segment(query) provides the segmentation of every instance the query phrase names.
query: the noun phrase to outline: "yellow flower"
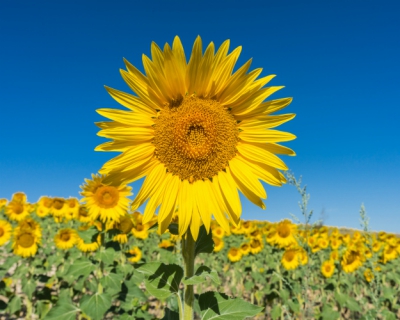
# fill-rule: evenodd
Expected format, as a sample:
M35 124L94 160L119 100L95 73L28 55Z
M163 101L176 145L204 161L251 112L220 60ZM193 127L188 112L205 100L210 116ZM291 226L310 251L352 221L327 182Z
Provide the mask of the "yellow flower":
M50 214L51 206L52 208L53 199L50 198L46 196L42 196L39 200L37 204L36 211L36 215L41 218L43 218Z
M225 233L225 232L221 227L217 227L212 230L212 235L214 236L222 239L224 237Z
M298 252L300 256L300 262L303 266L304 265L308 263L308 257L307 253L305 249L300 247L298 250Z
M382 259L384 264L385 264L389 261L396 259L398 255L397 248L388 244L386 244L382 253Z
M321 267L321 271L324 276L324 277L329 278L332 276L335 270L335 266L333 261L332 260L328 260L324 262L323 262Z
M25 230L33 232L37 240L40 240L42 236L42 231L39 223L38 223L34 220L31 218L28 217L18 223L18 226L14 229L15 233L20 233Z
M242 245L241 243L240 250L243 256L244 255L248 255L250 253L251 249L250 245L247 243L243 243Z
M370 270L369 268L364 271L364 276L367 282L371 282L374 277L374 275L372 271L371 272L371 268Z
M350 273L353 272L361 266L363 262L363 258L360 252L359 251L354 249L355 248L350 248L348 249L347 249L342 258L341 264L343 269L346 273Z
M138 247L134 247L129 251L128 252L131 256L128 260L133 263L135 263L141 260L142 254L142 252Z
M241 253L240 249L232 247L232 248L229 249L228 253L228 257L231 262L235 262L240 261L242 257L242 253Z
M81 201L85 203L86 208L88 209L91 220L96 220L99 216L102 222L113 221L119 221L121 217L125 215L130 201L128 196L132 195L131 191L131 187L125 186L111 186L103 184L104 176L101 176L92 174L92 180L85 179L85 184L80 188L83 190L80 194L84 197Z
M214 252L218 252L221 251L224 246L224 242L221 238L215 237L213 237L214 245Z
M60 198L56 197L57 198L53 198L52 206L50 211L55 218L63 218L66 211L66 207L65 205L66 201L64 198Z
M78 237L77 240L76 244L78 249L83 252L93 252L99 249L100 239L100 234L95 241L90 243L86 243L82 238Z
M76 243L78 239L78 236L75 230L68 228L64 228L66 229L60 229L56 235L55 234L54 240L56 247L63 250L67 250L73 247Z
M330 239L330 243L331 247L333 250L337 250L340 246L341 244L341 240L340 240L335 236L331 236Z
M5 212L9 219L13 221L20 221L24 219L29 216L30 212L29 211L29 206L27 203L16 201L10 201L6 207Z
M292 270L297 268L301 259L298 254L299 253L297 249L293 248L287 248L284 253L282 257L281 262L283 266L286 270Z
M27 201L27 197L25 193L23 192L17 192L13 194L12 197L11 201L21 202L22 203L26 203Z
M330 254L330 260L337 261L338 261L340 257L339 254L338 250L332 250Z
M10 240L12 233L12 228L10 223L9 223L5 220L0 220L0 246L4 245L6 243Z
M250 221L242 221L240 226L242 233L243 234L247 234L247 235L251 233L254 229L254 226L252 222Z
M158 244L158 247L161 248L167 249L173 247L174 245L171 241L167 240L162 240L161 243Z
M112 97L130 110L99 109L98 113L114 121L96 123L102 129L97 135L113 139L97 147L96 151L117 151L123 153L106 163L99 172L106 175L105 184L117 185L129 183L145 177L142 187L132 205L134 211L148 200L144 213L143 223L147 223L159 206L158 215L159 229L161 234L168 228L176 207L179 207L179 235L183 236L189 228L195 240L202 223L209 233L212 214L225 231L229 231L228 216L234 225L238 224L242 209L238 189L251 201L263 209L266 193L259 179L278 187L287 181L278 170L287 170L286 165L275 154L296 155L293 151L276 143L294 139L295 135L271 129L294 118L293 114L274 116L270 114L287 106L293 99L287 98L263 102L268 96L283 87L278 86L262 88L275 76L269 76L256 80L262 69L248 72L251 60L232 74L240 53L241 46L228 55L229 41L225 41L214 55L214 43L209 44L203 56L201 37L196 38L188 64L180 39L176 36L171 48L167 43L163 51L153 42L151 48L152 60L143 55L145 75L125 60L127 71L121 71L122 77L137 95L132 95L110 88L106 88Z
M238 226L236 226L232 224L230 225L230 229L231 233L236 234L234 235L242 234L243 232L242 228L241 230L241 225L240 222Z
M295 230L296 230L296 226L292 224L290 220L285 219L277 224L275 228L276 232L275 237L275 243L281 248L288 247L288 246L297 244L297 242L294 236Z
M35 255L38 249L38 243L40 242L40 238L36 237L35 232L27 228L23 228L25 229L15 230L15 232L12 246L14 254L24 257L24 258Z
M347 245L350 243L351 238L349 234L345 234L344 236L343 234L341 238L344 244Z
M319 238L317 242L318 243L318 247L322 249L324 249L328 248L329 244L329 241L325 238Z
M8 202L8 200L4 198L1 198L0 201L0 210L6 206Z
M137 223L135 227L132 228L132 231L131 231L134 236L139 239L143 239L144 240L148 238L148 231L149 227L147 224L143 225L142 223Z
M118 234L113 237L113 241L117 241L119 243L124 244L122 243L126 243L128 242L128 238L127 234Z
M263 247L263 244L261 240L257 238L252 238L249 245L250 245L250 251L252 254L256 254L262 251Z
M85 206L81 205L79 208L78 215L78 220L83 223L87 223L92 221L91 216L90 217L89 212Z
M80 206L78 199L74 198L70 198L66 200L65 216L66 220L74 220L78 218Z

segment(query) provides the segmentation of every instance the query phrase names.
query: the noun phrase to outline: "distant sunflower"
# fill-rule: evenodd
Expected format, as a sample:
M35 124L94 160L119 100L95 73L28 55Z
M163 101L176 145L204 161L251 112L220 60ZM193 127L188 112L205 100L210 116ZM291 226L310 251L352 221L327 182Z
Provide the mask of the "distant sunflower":
M82 190L81 195L84 197L81 201L85 203L86 208L88 209L91 220L95 220L99 217L103 222L112 221L119 221L121 217L125 215L130 201L128 197L132 195L131 191L131 187L125 186L110 186L103 184L104 176L92 175L92 180L85 179L85 184L81 186Z
M7 205L8 201L8 200L4 198L0 198L0 210L2 209Z
M30 215L29 209L30 209L28 204L24 202L16 201L10 201L7 205L5 211L5 213L11 221L20 221L24 219Z
M328 260L324 262L323 262L321 267L321 271L324 276L324 277L328 278L332 277L333 274L335 270L335 266L333 261L332 260Z
M229 231L228 217L237 226L242 210L238 189L251 201L263 209L266 193L259 179L275 186L280 186L287 181L279 170L287 170L286 166L276 154L296 155L293 151L276 143L295 139L295 135L271 129L294 118L294 114L272 116L271 113L285 108L293 99L287 98L262 102L282 87L278 86L264 87L275 75L271 75L257 80L262 70L257 69L248 73L251 59L233 74L234 67L241 51L240 46L228 55L229 40L225 41L215 54L215 45L211 42L203 54L201 37L197 37L188 63L179 37L175 37L171 48L167 43L162 51L153 41L151 48L152 60L143 55L145 75L125 60L127 71L121 71L122 77L137 95L133 95L109 88L105 88L115 100L130 110L99 109L98 113L114 121L96 123L102 129L97 135L113 140L97 147L96 151L117 151L123 153L105 164L99 172L108 176L103 182L113 187L146 178L132 205L134 211L148 200L144 213L143 223L147 223L158 208L159 233L165 232L171 221L175 208L179 206L179 235L183 235L189 229L196 240L202 223L209 233L212 214L225 231Z
M77 217L80 222L84 223L88 223L92 221L91 217L87 208L83 205L82 204L79 208L78 213L78 217Z
M286 249L282 257L281 262L283 266L286 270L291 270L295 269L299 266L301 258L299 255L299 251L297 249L293 248L290 248Z
M221 251L224 246L224 242L221 238L215 237L213 237L214 247L214 252L217 252Z
M359 251L353 248L348 248L350 249L347 249L342 258L341 265L342 265L342 269L347 273L352 273L362 265L364 260L363 257Z
M75 230L69 228L65 228L58 231L59 232L55 235L54 240L56 247L63 250L67 250L72 248L76 243L78 239L78 236Z
M213 236L217 237L222 239L224 237L225 233L225 232L221 227L217 227L213 229L212 232Z
M50 211L55 218L58 218L58 220L63 218L67 208L65 204L66 204L66 200L63 198L55 197L57 198L53 198L52 205Z
M99 235L96 240L89 243L85 242L82 238L78 237L77 240L76 244L78 249L83 252L93 252L98 250L100 245L100 235Z
M14 254L21 256L25 258L27 257L34 256L37 252L40 239L36 236L34 231L24 228L26 229L15 230L13 242L12 246Z
M166 249L174 247L174 244L169 240L165 240L165 239L161 241L158 245L159 248L163 248Z
M364 275L365 279L367 282L371 282L373 280L374 276L374 274L371 269L367 268L366 270L365 268Z
M38 201L36 208L36 215L41 218L43 218L50 214L51 206L52 208L53 199L50 199L52 198L46 196L42 196Z
M0 220L0 246L4 245L6 243L10 240L12 233L12 227L10 223L9 223L5 220Z
M65 216L66 220L74 220L78 218L80 205L79 202L80 201L76 198L68 198L70 199L66 199L66 203Z
M228 252L228 258L231 262L235 262L240 261L242 257L242 253L241 253L240 249L233 247L231 247Z
M263 247L263 245L262 241L258 238L252 238L249 244L250 246L250 251L252 254L256 254L262 251Z
M40 240L42 236L42 230L40 224L33 219L29 217L28 217L21 221L20 221L14 231L17 233L20 233L25 230L33 232L37 240Z
M142 256L142 251L137 247L133 247L132 249L128 251L128 252L130 256L128 259L130 262L135 263L140 261Z
M27 197L25 193L23 192L17 192L13 194L11 200L12 201L20 202L25 203L27 202Z
M241 243L240 250L242 253L242 255L248 255L250 252L251 247L250 246L248 243L243 243L242 245Z
M132 228L132 231L131 231L135 238L142 239L144 240L148 238L149 232L149 225L145 224L144 226L142 223L137 223L135 227Z
M330 260L334 261L338 261L340 257L338 250L332 250L330 254Z
M281 248L287 247L291 245L297 244L297 242L294 235L296 230L296 225L292 224L290 220L285 219L277 224L275 228L276 232L275 237L275 243Z

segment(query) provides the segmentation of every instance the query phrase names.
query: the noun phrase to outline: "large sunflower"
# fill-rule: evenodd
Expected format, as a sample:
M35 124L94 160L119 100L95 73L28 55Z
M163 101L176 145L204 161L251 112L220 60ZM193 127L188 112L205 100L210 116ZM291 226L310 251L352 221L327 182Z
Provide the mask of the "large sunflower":
M144 182L132 205L134 211L148 200L144 213L143 224L148 223L159 206L158 219L161 234L168 228L175 208L179 206L179 234L183 235L189 229L196 240L202 223L209 232L212 213L221 226L228 232L229 228L228 218L237 226L242 210L238 189L253 203L265 209L263 201L267 195L259 179L275 186L280 186L287 181L279 170L287 170L286 164L275 154L295 155L294 151L276 143L294 139L295 135L271 129L293 118L295 114L275 115L270 114L286 107L293 99L286 98L264 102L266 98L283 87L279 86L264 87L275 75L270 75L256 80L263 69L257 69L249 72L251 58L233 74L233 69L241 51L240 46L228 54L229 40L225 41L215 53L214 43L210 43L203 54L201 37L197 37L188 63L179 37L174 38L172 49L167 43L162 51L153 41L151 48L152 60L143 54L144 75L125 59L127 71L121 70L122 77L136 95L126 93L106 87L111 97L130 110L98 109L98 113L114 121L96 123L102 129L97 135L113 139L97 147L96 151L117 151L123 154L105 163L100 172L107 175L104 183L115 186L129 183L145 177Z

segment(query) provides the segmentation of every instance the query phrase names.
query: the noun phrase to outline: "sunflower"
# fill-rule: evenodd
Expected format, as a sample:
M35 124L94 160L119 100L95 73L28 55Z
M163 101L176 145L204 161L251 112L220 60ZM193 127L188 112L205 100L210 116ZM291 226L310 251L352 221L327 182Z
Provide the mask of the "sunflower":
M161 241L158 245L159 248L162 248L167 249L175 246L174 245L170 240L165 240L165 239Z
M56 247L63 250L67 250L72 248L76 243L78 239L78 236L75 230L69 228L65 228L58 231L59 232L55 235L54 240Z
M250 251L252 254L256 254L262 251L263 247L263 245L262 241L258 238L252 238L249 245L250 245Z
M324 249L328 248L329 245L329 241L324 237L320 238L319 238L317 242L318 243L318 247L322 249Z
M132 249L128 251L129 255L131 256L128 260L133 263L135 263L141 260L142 254L141 250L137 247L133 247Z
M364 275L364 276L367 282L371 282L374 277L374 275L371 269L367 268L366 270L365 268Z
M78 220L83 223L88 223L92 221L91 217L87 208L83 205L82 204L79 208L78 213Z
M382 259L384 264L385 264L389 261L396 259L398 255L397 248L388 244L386 244L383 250L382 255Z
M224 246L224 242L221 238L215 237L211 238L213 239L214 245L214 252L218 252L221 251Z
M26 228L21 229L16 229L14 235L13 243L12 246L14 254L21 256L25 258L35 255L38 249L38 245L40 242L40 238L38 238L33 230Z
M228 255L228 259L232 262L236 262L241 260L242 256L240 249L233 247L231 248L230 248L227 255Z
M149 225L145 224L144 226L142 223L137 223L135 227L133 227L131 233L136 237L134 238L142 239L144 240L148 238L148 233L149 235L148 228L149 230Z
M251 233L254 229L254 226L252 222L250 221L243 221L241 224L241 229L243 234L247 235Z
M130 201L128 197L132 195L131 191L131 187L125 186L110 186L103 184L105 176L101 176L92 174L92 180L85 179L85 184L81 186L82 191L81 195L85 197L81 201L85 203L90 215L91 220L95 220L99 217L104 222L111 221L119 221L121 217L125 215Z
M328 260L324 262L323 262L321 267L321 271L324 276L324 277L328 278L332 277L333 274L335 270L335 266L333 261L332 260Z
M243 243L242 245L241 243L240 250L243 256L244 255L248 255L250 252L251 247L250 246L248 243Z
M50 210L51 214L56 218L59 218L55 220L57 220L62 219L64 216L67 208L65 204L66 204L66 200L63 198L55 197L52 202L52 206Z
M96 241L90 242L91 243L86 243L82 238L78 236L76 244L78 249L83 252L92 252L98 250L101 242L101 238L100 233L97 237Z
M223 236L224 238L225 232L221 227L217 227L212 230L212 235L215 237L221 238L222 240Z
M297 249L293 248L289 248L287 249L286 249L282 257L281 262L283 266L286 270L292 270L297 268L301 259L298 254L299 253Z
M27 201L27 197L25 193L23 192L17 192L12 195L11 201L21 202L22 203L26 203Z
M332 250L330 254L330 260L334 261L338 261L340 257L339 254L338 250Z
M337 250L341 245L341 240L339 239L335 236L331 236L330 239L330 245L333 250Z
M259 179L275 186L280 186L287 181L279 170L287 170L286 166L276 154L296 155L293 151L276 143L296 139L293 134L271 129L294 118L293 114L272 116L271 113L285 108L293 99L287 98L263 102L267 97L283 87L278 86L264 87L274 76L269 76L256 80L262 70L257 69L248 73L251 59L232 74L233 69L241 51L240 46L228 55L229 40L225 41L215 54L213 42L209 45L203 55L201 38L197 37L188 64L180 39L176 36L171 47L167 43L162 51L154 42L151 46L152 60L144 55L143 60L145 75L125 60L127 71L121 71L121 75L136 95L129 94L106 87L111 96L129 110L99 109L98 113L114 121L96 123L102 129L97 135L113 140L97 147L96 151L115 151L123 153L105 164L99 172L108 176L103 183L114 186L130 183L145 177L144 182L132 205L134 211L147 201L143 220L146 224L158 208L159 233L165 232L169 225L176 207L179 207L179 233L181 237L189 229L196 240L202 223L209 233L212 213L224 230L229 231L229 220L238 225L242 209L238 189L251 201L263 209L266 193Z
M70 199L66 199L66 203L65 216L66 220L74 220L78 218L80 205L79 202L80 201L76 198L68 198Z
M29 217L28 217L21 221L20 221L15 229L16 234L17 233L20 233L25 230L30 231L35 235L36 239L40 240L42 236L42 232L40 224L33 219Z
M7 205L8 201L8 200L4 198L0 198L0 210L2 209Z
M10 223L9 223L5 220L0 220L0 246L4 245L6 243L10 240L12 233L12 228Z
M353 272L361 266L364 260L360 252L357 250L353 248L348 248L350 249L347 249L342 258L341 264L343 269L346 273L350 273Z
M281 248L288 247L288 246L297 244L297 242L294 236L296 229L296 225L292 224L290 220L285 219L277 224L275 228L276 232L275 239L275 243Z
M20 221L24 219L30 215L29 208L28 204L27 203L13 200L8 203L6 207L5 212L9 219L13 221Z
M43 218L50 214L51 206L52 208L53 199L50 199L52 198L46 196L42 196L39 200L37 204L36 211L36 215L41 218Z

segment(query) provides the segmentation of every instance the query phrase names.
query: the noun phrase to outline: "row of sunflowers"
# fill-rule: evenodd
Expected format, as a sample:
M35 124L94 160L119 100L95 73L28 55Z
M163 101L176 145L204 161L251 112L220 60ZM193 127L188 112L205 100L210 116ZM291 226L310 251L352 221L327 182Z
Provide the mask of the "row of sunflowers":
M238 226L230 225L229 229L223 228L212 219L210 226L214 246L212 255L200 255L199 259L207 265L213 265L223 279L221 285L226 293L239 294L264 307L269 317L277 314L296 313L297 307L287 302L292 294L300 305L299 293L305 288L296 288L296 281L307 276L313 284L319 287L344 282L349 295L360 280L366 286L377 289L376 284L383 287L378 292L385 292L385 299L392 300L390 305L383 304L391 314L396 315L399 298L395 293L400 284L400 270L397 266L400 254L400 239L396 235L383 232L376 233L350 232L324 226L312 227L295 224L288 220L272 223L264 221L242 221ZM157 217L153 216L149 223L143 223L143 215L137 211L131 213L127 210L117 215L113 212L103 215L93 213L97 202L83 201L73 198L41 197L36 204L28 203L26 194L20 192L14 194L10 200L0 199L0 245L3 250L0 259L13 261L13 265L4 263L8 268L2 268L0 276L7 289L9 301L14 301L16 296L23 297L15 292L18 280L10 271L15 264L20 268L24 260L32 261L36 258L49 261L49 255L56 255L65 261L71 256L79 259L102 256L102 247L112 243L119 245L120 259L129 265L139 263L159 260L172 263L177 260L181 249L179 233L172 231L162 234L157 229ZM56 292L63 283L62 264L56 263L56 274L47 268L45 287ZM155 307L150 304L150 295L142 288L147 297L139 303L142 314L146 310L151 319L170 302L158 301ZM329 311L342 313L350 307L343 302L342 308L333 306ZM196 287L198 293L210 288L211 282ZM82 278L89 275L83 273L69 283L73 287ZM175 212L172 222L179 226L179 216ZM281 295L285 290L289 291L288 297ZM358 308L353 306L352 312L359 312ZM34 306L38 301L32 294ZM319 312L328 312L325 306ZM107 263L111 266L113 262L111 258ZM108 238L101 238L105 232ZM140 287L139 277L136 284ZM49 268L55 264L49 263Z

